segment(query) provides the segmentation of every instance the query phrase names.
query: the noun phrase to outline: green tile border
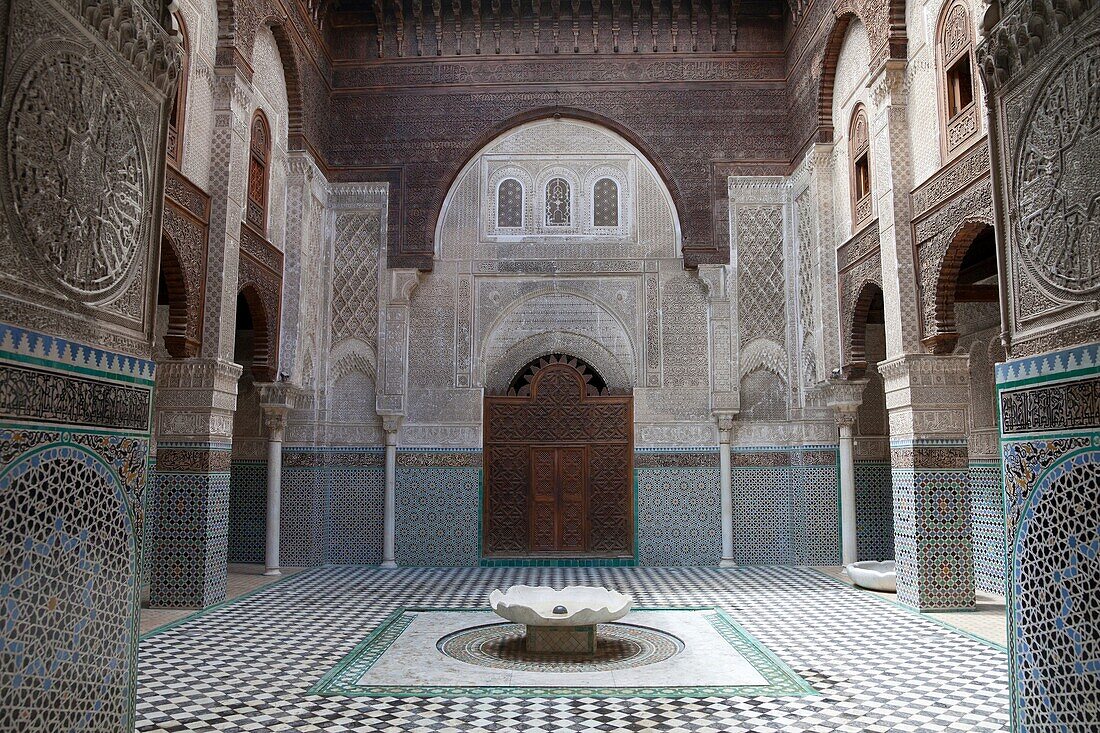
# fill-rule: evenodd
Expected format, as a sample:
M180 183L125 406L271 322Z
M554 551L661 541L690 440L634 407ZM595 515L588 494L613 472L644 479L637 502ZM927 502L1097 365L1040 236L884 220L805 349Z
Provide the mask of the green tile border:
M345 656L307 692L312 695L356 697L432 698L510 697L525 698L561 697L572 698L647 698L770 697L818 695L811 685L774 654L751 636L722 609L714 607L637 608L638 611L678 612L706 612L705 617L719 635L767 680L767 685L714 686L696 685L653 687L592 687L437 685L432 686L360 685L358 681L410 625L418 613L488 611L488 608L456 608L406 607L395 610Z
M944 628L955 632L996 650L1007 654L1007 647L991 640L937 618L928 612L923 612L899 602L884 597L875 592L871 592L837 578L816 567L807 566L808 568L839 585L905 611ZM974 609L959 609L957 610L936 611L957 613L974 611Z

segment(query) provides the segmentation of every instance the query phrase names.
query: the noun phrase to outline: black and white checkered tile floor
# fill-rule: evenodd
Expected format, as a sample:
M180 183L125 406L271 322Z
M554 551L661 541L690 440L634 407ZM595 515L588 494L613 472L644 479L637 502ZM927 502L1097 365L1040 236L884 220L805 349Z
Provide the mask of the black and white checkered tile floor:
M306 572L145 639L140 646L137 731L282 731L454 733L555 733L660 731L664 733L772 732L823 733L1008 731L1007 663L1005 653L804 568L701 569L566 568L432 569L383 570L361 567L325 567ZM340 698L307 695L308 690L395 608L403 606L483 607L489 590L514 584L601 584L633 594L640 606L719 605L821 694L807 697L707 699Z

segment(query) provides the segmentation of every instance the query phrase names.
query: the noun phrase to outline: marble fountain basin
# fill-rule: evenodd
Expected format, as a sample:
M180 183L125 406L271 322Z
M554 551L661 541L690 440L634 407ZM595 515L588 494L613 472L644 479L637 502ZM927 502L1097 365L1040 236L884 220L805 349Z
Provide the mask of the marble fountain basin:
M888 561L863 561L850 564L846 567L846 572L855 584L861 587L877 591L896 592L896 578L895 563L892 559Z
M595 654L597 641L596 626L601 623L609 623L622 618L630 612L633 604L633 597L603 587L571 586L558 590L548 586L514 585L505 591L495 590L489 596L490 605L495 613L511 622L526 625L526 648L529 652L559 654Z

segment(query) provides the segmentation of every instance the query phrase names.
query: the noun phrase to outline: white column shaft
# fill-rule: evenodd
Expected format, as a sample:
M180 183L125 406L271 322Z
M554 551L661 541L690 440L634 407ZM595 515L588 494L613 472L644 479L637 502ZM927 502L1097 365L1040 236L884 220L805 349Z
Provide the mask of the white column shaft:
M268 442L267 481L266 542L265 575L280 575L280 525L281 479L282 429L272 432Z
M720 437L720 473L722 525L722 550L721 567L731 567L735 565L733 554L733 509L731 479L730 432L722 429L719 433Z
M842 423L839 427L839 440L841 492L840 502L841 510L842 564L847 565L857 561L857 548L854 461L853 428L850 423Z
M395 556L395 521L396 487L396 447L397 432L386 432L385 479L383 530L383 558L382 567L396 567Z

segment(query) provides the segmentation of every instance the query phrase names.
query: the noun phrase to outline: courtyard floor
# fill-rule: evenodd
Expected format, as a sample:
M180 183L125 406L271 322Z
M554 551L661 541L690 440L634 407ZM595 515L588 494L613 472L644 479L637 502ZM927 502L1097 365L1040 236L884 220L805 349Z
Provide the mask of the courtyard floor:
M992 615L988 634L956 629L951 621L914 613L878 596L852 588L819 570L799 568L530 568L382 569L347 565L308 569L199 614L178 620L147 633L140 646L137 731L407 731L415 733L718 732L862 733L1008 730L1007 662L1003 647L981 636L998 639ZM759 679L749 668L732 681L750 686L707 687L682 660L656 684L639 673L621 688L612 683L619 671L582 683L528 688L496 684L477 667L442 684L439 674L424 674L435 650L416 638L433 639L427 612L486 608L489 591L515 584L601 584L633 595L637 606L651 610L658 625L673 610L696 609L719 633L710 644L760 672ZM400 679L400 659L410 659L408 679ZM390 687L376 685L384 668ZM712 633L699 620L698 633Z

